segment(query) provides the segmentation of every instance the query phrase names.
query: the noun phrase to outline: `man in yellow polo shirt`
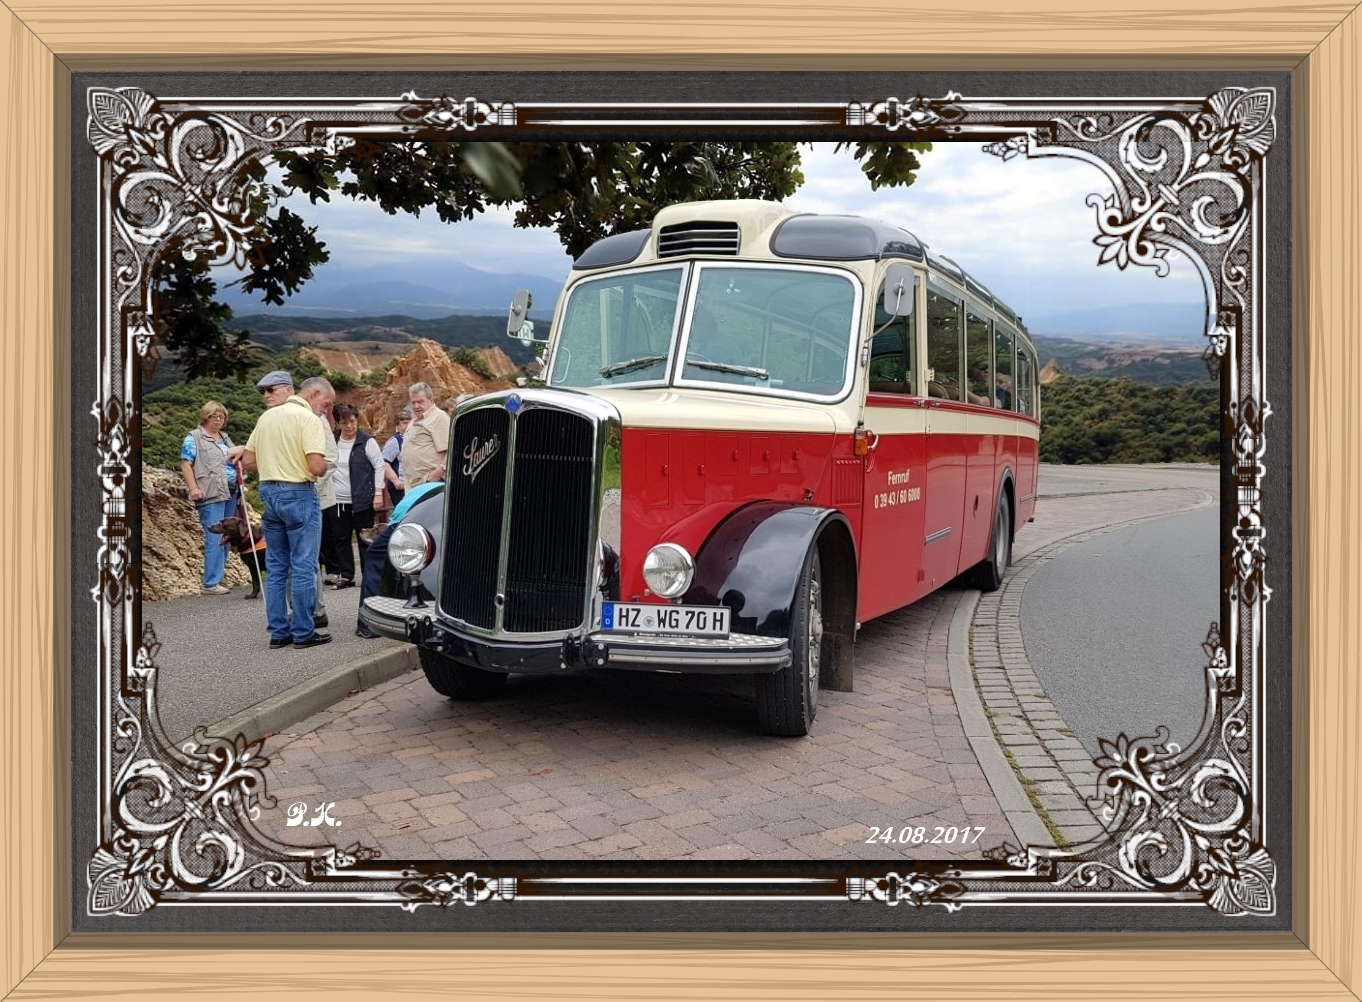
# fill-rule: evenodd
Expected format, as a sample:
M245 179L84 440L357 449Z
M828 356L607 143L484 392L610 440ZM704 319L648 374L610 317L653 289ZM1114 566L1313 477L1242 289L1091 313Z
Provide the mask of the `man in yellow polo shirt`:
M271 649L305 648L328 643L332 636L315 631L313 616L321 519L321 509L315 483L326 471L325 430L308 400L295 394L261 414L247 442L242 461L246 469L260 473L259 494L264 505L263 531L266 542L266 607ZM286 588L291 588L291 614L285 603Z

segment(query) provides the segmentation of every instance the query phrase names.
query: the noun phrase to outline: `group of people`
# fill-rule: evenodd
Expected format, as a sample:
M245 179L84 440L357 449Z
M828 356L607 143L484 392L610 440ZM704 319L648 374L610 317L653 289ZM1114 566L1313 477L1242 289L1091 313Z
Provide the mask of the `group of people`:
M335 389L325 377L306 378L295 391L291 374L280 370L268 373L257 384L267 406L244 445L233 444L225 431L228 411L215 400L201 408L199 425L185 437L181 452L181 472L205 532L203 594L223 595L226 552L208 528L241 507L245 474L257 472L264 511L262 530L266 545L265 596L270 648L307 648L329 643L332 635L317 630L329 625L323 599L324 588L354 587L356 575L355 548L357 542L362 579L361 599L376 593L386 551L386 538L412 502L443 480L451 416L435 405L432 388L422 382L409 386L409 404L395 416L395 433L381 449L371 434L359 427L358 409L346 403L335 404ZM394 505L388 529L370 544L366 539L378 513ZM355 633L363 638L376 636L358 621Z

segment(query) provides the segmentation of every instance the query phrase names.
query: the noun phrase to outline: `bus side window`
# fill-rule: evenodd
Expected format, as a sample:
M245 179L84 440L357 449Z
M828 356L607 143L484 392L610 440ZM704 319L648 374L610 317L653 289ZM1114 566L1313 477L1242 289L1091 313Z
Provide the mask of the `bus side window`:
M961 325L962 308L958 301L929 288L927 298L927 367L933 374L927 388L929 396L952 400L962 400L962 351L963 333Z
M915 394L915 372L916 312L905 317L892 318L878 306L873 320L875 333L872 339L868 369L868 391L878 393ZM883 303L882 289L876 302Z
M982 406L993 406L993 373L990 338L990 320L970 309L966 315L966 355L968 366L967 401Z
M1015 409L1014 367L1013 358L1014 337L1011 331L995 322L995 406L1000 409L1009 410Z
M1016 396L1016 408L1019 413L1034 416L1033 410L1035 367L1031 357L1027 349L1018 344L1017 351Z

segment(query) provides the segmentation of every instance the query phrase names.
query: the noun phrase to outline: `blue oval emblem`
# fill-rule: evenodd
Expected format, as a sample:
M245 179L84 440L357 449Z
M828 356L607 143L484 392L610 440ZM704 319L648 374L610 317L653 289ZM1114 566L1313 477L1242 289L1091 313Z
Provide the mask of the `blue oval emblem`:
M505 409L512 414L518 413L522 406L522 399L519 394L512 392L506 399L504 403Z

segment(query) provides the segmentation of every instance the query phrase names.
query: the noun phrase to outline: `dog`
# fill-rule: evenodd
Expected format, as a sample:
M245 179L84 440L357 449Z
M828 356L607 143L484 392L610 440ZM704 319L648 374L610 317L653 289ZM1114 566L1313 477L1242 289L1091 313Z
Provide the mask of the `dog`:
M231 546L245 564L251 576L252 586L250 592L244 596L247 600L258 598L260 594L261 574L265 568L265 554L266 546L260 526L252 524L248 535L246 524L240 516L230 516L208 527L209 531L224 536L219 545Z

